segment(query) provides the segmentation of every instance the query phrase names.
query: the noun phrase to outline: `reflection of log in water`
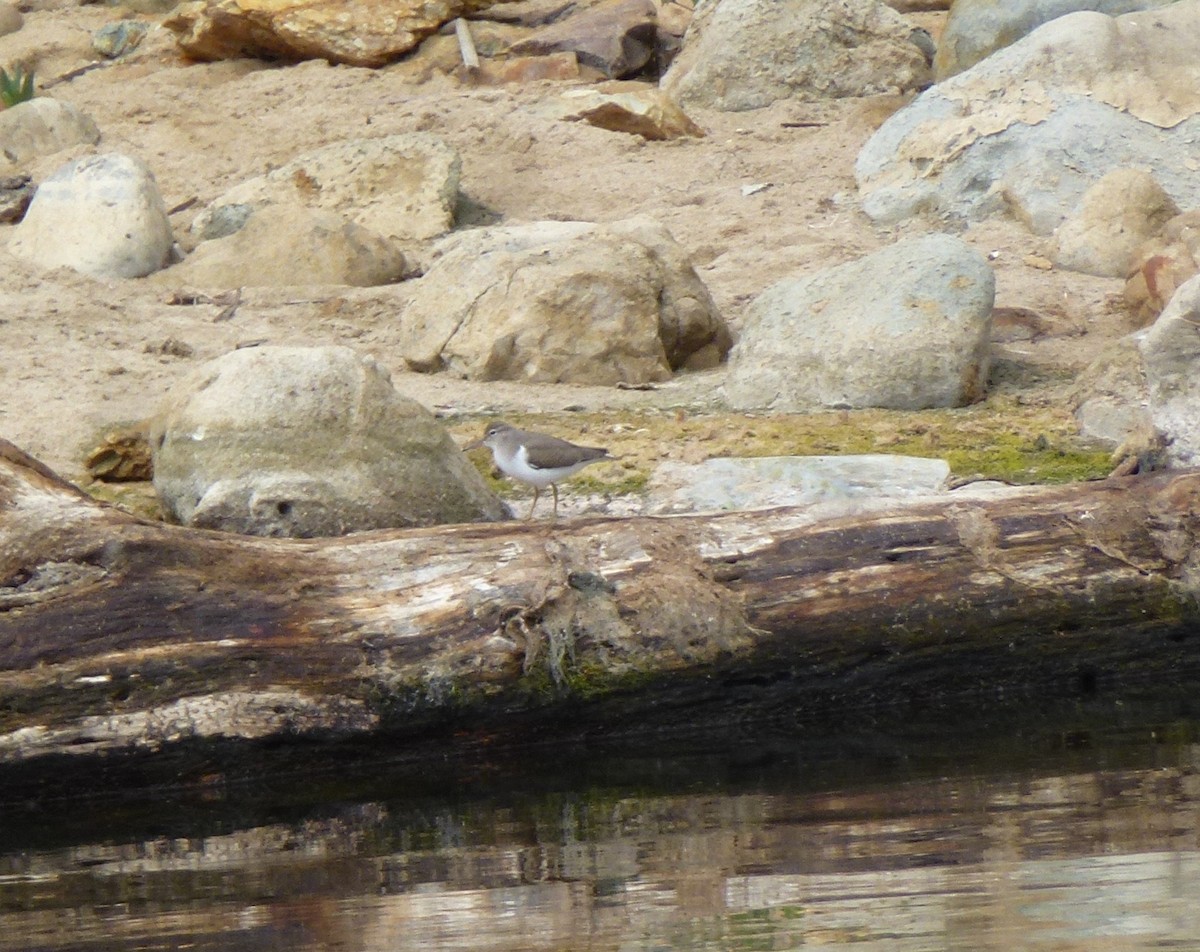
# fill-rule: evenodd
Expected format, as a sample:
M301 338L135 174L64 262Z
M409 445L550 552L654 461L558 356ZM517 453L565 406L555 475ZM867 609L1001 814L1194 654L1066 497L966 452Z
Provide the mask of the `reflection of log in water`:
M161 835L147 839L0 852L5 901L0 909L0 951L127 947L132 943L161 949L150 937L169 936L175 947L258 949L442 949L791 948L852 939L866 948L1052 948L1093 952L1097 934L1137 935L1139 943L1117 948L1184 947L1200 932L1200 910L1192 900L1200 886L1200 794L1192 768L1162 766L1147 770L1107 770L1043 776L959 777L816 793L686 793L646 796L594 792L510 797L446 804L362 803L294 821L230 828L225 821L207 835Z
M524 735L566 736L586 724L598 732L724 721L733 704L757 710L768 704L797 718L866 705L938 705L962 711L1009 691L1102 692L1117 683L1194 677L1200 658L1196 532L1200 474L1187 472L1017 492L988 500L957 497L825 519L794 509L673 518L459 526L308 541L245 538L148 523L95 503L8 445L0 461L0 760L12 765L65 756L79 768L93 757L197 753L189 766L204 772L210 742L421 736L437 725L470 726L501 742Z

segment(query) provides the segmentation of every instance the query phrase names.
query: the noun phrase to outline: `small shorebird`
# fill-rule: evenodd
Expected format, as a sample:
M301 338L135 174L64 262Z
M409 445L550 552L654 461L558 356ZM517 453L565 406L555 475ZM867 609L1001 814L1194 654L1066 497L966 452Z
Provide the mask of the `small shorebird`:
M541 490L548 485L552 488L554 497L554 517L557 513L558 496L556 483L590 464L612 458L604 448L580 446L546 434L521 430L502 422L489 424L483 436L465 446L464 451L486 445L491 450L495 464L506 476L533 485L535 491L533 504L527 517L531 519Z

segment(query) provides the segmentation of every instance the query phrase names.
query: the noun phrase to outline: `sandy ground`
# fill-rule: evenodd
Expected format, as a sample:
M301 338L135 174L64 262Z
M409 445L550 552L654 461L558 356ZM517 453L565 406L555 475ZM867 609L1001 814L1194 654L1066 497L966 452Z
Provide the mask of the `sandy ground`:
M740 115L698 111L692 116L709 133L704 139L659 143L544 117L537 106L565 88L554 84L474 89L446 76L412 86L401 69L365 70L312 62L288 67L248 60L199 65L180 58L168 33L158 28L129 59L56 81L93 60L90 33L122 12L91 6L29 12L21 32L0 39L0 63L34 65L43 93L69 101L93 117L104 135L99 148L138 156L152 166L169 209L192 199L201 206L234 184L311 149L343 139L423 130L441 135L462 154L465 222L573 219L604 221L646 214L663 221L688 251L735 334L747 302L778 278L838 264L902 238L947 227L918 219L893 229L879 229L857 210L852 164L863 141L904 99L892 97L825 103L788 102ZM81 476L85 454L105 428L145 418L190 369L245 342L346 344L373 353L392 370L399 390L444 413L681 406L699 412L715 408L721 371L685 376L655 391L473 383L405 372L393 346L406 293L404 285L366 290L320 287L246 290L234 317L219 321L219 306L171 304L167 291L146 281L99 282L64 270L39 274L3 252L13 226L0 226L0 433L72 479ZM996 221L954 231L992 259L998 278L997 306L1026 309L1020 322L997 322L995 385L1055 396L1107 341L1133 327L1119 300L1120 284L1047 268L1045 243L1012 222ZM37 180L88 149L47 158L32 170ZM195 205L171 218L180 233L198 211ZM937 15L921 15L918 22L937 29ZM746 196L745 185L770 186Z

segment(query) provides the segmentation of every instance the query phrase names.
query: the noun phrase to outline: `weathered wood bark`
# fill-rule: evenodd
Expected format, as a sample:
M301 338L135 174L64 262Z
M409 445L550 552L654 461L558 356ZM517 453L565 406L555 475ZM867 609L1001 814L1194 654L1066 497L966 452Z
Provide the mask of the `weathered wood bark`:
M798 509L677 517L470 525L319 540L274 540L225 535L145 522L91 500L7 443L0 446L0 765L139 752L163 757L195 745L283 738L346 742L362 737L417 738L437 725L471 725L496 735L537 728L544 735L587 721L595 729L622 730L638 723L687 723L728 716L730 704L772 703L794 718L876 702L966 705L1003 691L1093 691L1123 679L1200 679L1200 576L1196 543L1200 520L1200 472L1179 472L1017 492L990 499L951 497L826 519Z

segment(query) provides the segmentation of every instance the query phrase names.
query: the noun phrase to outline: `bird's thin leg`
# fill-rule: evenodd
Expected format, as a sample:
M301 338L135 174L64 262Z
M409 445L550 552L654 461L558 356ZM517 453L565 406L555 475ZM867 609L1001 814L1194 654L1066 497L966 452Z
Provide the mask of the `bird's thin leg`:
M554 483L550 483L553 493L554 502L552 519L556 519L557 513L558 498L557 489L557 485Z
M535 492L531 508L527 517L527 521L532 519L540 493L540 487L535 486Z

